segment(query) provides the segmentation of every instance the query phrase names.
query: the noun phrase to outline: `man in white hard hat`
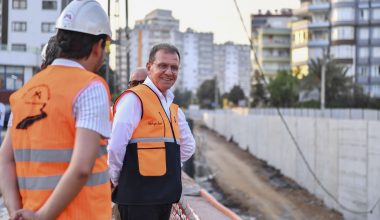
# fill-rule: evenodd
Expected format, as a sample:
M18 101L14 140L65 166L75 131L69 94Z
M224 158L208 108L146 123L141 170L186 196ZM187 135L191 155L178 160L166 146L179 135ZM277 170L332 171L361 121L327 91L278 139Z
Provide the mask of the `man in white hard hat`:
M110 113L109 109L110 97L108 86L102 78L95 74L103 62L106 43L110 41L111 33L108 17L98 2L93 0L74 0L63 10L56 24L57 31L56 38L60 51L58 58L54 60L52 64L37 74L22 87L10 97L12 116L9 124L10 128L0 149L0 188L11 219L83 219L100 220L111 219L111 189L109 181L105 140L110 135Z

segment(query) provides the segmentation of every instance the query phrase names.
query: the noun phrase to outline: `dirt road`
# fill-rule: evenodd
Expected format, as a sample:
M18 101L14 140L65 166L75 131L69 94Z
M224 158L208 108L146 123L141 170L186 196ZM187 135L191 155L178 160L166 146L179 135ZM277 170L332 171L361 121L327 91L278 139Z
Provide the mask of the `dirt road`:
M194 130L195 135L202 139L205 144L201 144L198 149L206 159L208 164L215 175L215 181L225 194L258 219L263 219L278 220L276 219L314 220L343 219L340 214L323 206L322 202L301 188L294 182L286 178L280 177L278 179L279 174L266 166L265 163L257 159L248 153L240 149L236 144L228 142L224 138L196 123ZM273 181L275 176L276 181Z

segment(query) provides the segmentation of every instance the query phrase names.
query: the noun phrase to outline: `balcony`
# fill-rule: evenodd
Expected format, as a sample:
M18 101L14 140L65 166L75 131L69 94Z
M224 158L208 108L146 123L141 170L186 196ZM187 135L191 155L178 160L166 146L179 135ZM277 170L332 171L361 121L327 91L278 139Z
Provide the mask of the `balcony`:
M292 30L310 29L324 29L329 27L330 26L330 22L328 21L318 21L301 20L299 21L294 22L290 25L292 26Z
M29 47L24 51L15 51L11 50L10 45L1 45L0 48L0 57L3 57L0 61L0 65L4 65L25 66L39 66L41 62L40 51L40 49L35 47Z
M294 15L299 16L309 15L313 12L321 12L326 11L330 9L330 3L328 2L320 2L314 1L316 2L305 2L301 3L301 7L297 9L294 10Z

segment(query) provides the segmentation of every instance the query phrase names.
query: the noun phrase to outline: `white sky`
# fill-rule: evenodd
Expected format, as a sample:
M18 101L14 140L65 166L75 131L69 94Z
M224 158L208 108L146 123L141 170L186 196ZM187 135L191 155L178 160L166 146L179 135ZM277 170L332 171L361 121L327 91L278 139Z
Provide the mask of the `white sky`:
M234 0L128 0L129 12L129 27L133 29L136 20L143 19L146 14L156 9L164 9L171 10L174 17L180 21L180 30L183 31L189 27L198 32L214 32L214 43L224 43L227 41L232 41L236 43L247 44L249 43L238 14L234 4ZM250 15L256 13L260 9L264 11L285 8L296 8L300 5L299 0L236 0L239 6L248 32L250 32ZM125 0L111 0L111 15L118 9L120 14L119 17L111 16L111 23L113 28L121 26L125 27ZM107 0L98 0L103 6L107 12Z

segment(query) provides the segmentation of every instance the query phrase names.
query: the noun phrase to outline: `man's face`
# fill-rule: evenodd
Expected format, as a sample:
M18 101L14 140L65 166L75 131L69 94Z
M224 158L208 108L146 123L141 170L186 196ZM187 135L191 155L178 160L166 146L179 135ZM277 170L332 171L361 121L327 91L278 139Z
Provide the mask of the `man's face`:
M147 66L148 73L150 78L157 88L164 94L165 94L167 90L171 88L176 81L179 69L179 56L175 53L169 53L164 50L160 50L155 54L155 59L153 63L148 63Z

